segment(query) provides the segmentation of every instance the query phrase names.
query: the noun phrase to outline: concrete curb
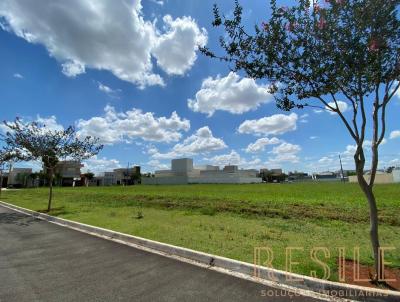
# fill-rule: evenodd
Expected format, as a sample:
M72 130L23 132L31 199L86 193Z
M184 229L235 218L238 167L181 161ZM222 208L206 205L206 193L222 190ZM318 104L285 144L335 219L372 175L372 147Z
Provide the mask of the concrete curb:
M286 290L300 294L331 301L372 301L374 302L387 301L391 302L400 301L400 292L378 289L369 288L324 280L287 272L247 263L227 258L167 244L110 230L85 224L64 219L37 212L4 202L0 200L0 205L36 218L76 230L103 238L115 241L186 262L216 270L277 288ZM302 279L294 283L293 279Z

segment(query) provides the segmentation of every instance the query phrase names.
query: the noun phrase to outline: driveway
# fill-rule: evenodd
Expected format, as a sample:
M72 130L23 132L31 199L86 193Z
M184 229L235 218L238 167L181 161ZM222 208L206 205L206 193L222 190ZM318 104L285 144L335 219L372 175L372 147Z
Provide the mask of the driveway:
M263 285L192 265L79 232L27 216L0 206L0 301L128 301L242 301L318 301L307 297L296 297L282 296L286 293L278 290L279 296L266 297L267 290L274 290Z

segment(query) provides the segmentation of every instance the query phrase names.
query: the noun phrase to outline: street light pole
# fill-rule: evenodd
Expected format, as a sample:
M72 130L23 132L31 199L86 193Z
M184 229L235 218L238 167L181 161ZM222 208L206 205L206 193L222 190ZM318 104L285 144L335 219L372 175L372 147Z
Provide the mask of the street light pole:
M341 168L342 182L345 182L344 175L343 167L342 163L341 156L339 153L339 156L340 164Z

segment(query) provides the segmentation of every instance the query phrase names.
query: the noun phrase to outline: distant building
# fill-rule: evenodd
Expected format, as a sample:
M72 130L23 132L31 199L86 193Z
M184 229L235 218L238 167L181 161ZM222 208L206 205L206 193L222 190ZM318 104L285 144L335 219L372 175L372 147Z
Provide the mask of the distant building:
M132 185L140 183L140 178L141 174L140 169L141 171L140 166L135 166L131 168L126 168L114 169L113 174L114 172L114 180L113 184L120 185Z
M74 186L79 182L80 185L81 175L81 169L83 166L80 161L74 161L70 160L72 161L60 161L56 166L54 173L56 177L56 181L58 185L65 186Z
M391 173L387 173L383 171L377 171L375 178L375 184L379 184L400 183L400 168L394 168ZM349 182L353 183L357 183L359 181L358 180L357 176L349 176ZM370 172L366 172L364 176L364 178L368 183L370 179Z
M286 177L286 175L284 174L282 169L267 169L263 168L265 169L260 169L260 173L259 174L262 179L262 181L272 183L277 183L284 182Z
M113 172L105 172L101 175L95 177L90 181L89 186L96 186L127 185L133 185L141 183L141 166L135 166L130 168L122 168L114 169Z
M114 185L114 181L115 177L114 172L104 172L103 181L103 185L105 186L109 186Z
M87 180L88 182L88 186L103 186L104 184L104 176L95 176L91 179Z
M297 182L312 181L312 176L307 173L303 172L293 171L295 172L289 172L288 175L288 181L293 182Z
M0 183L0 187L5 188L7 187L8 181L8 172L3 172L2 175L2 183Z
M399 183L400 181L400 166L399 168L395 168L392 172L393 177L393 181L396 183Z
M24 187L31 186L31 180L30 176L32 173L32 169L30 168L13 168L9 173L7 177L7 187L18 188Z
M327 171L325 172L315 173L312 175L312 179L315 181L341 181L342 179L342 177L341 177L334 172Z
M193 163L193 159L187 158L180 159L173 159L171 162L171 170L161 170L155 171L154 177L142 177L142 184L178 184L201 183L259 183L263 181L258 176L258 171L251 169L247 170L239 169L234 165L229 165L220 170L219 166L214 166L208 165L194 168Z

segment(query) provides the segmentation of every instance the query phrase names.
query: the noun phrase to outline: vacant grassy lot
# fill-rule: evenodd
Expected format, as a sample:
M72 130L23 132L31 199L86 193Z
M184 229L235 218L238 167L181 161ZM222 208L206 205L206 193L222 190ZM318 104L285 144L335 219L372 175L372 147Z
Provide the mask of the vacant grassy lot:
M332 270L331 280L337 280L337 248L345 246L347 257L352 258L354 247L359 247L361 252L361 263L372 264L368 231L369 223L367 203L357 185L337 183L307 183L303 184L211 185L162 186L108 187L84 188L55 188L53 215L189 248L195 249L253 263L254 247L271 247L274 252L274 267L285 270L285 247L301 247L305 250L293 252L293 261L301 262L292 269L299 273L309 275L311 269L320 272L319 267L309 259L310 249L314 247L327 247L331 254L328 262ZM388 253L385 259L394 267L400 268L400 185L377 185L375 190L378 200L381 225L380 232L382 246L396 247L395 251ZM4 192L2 200L34 210L42 210L46 208L48 190L46 188Z

